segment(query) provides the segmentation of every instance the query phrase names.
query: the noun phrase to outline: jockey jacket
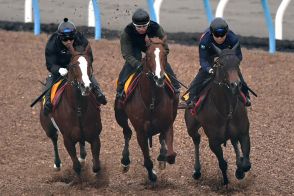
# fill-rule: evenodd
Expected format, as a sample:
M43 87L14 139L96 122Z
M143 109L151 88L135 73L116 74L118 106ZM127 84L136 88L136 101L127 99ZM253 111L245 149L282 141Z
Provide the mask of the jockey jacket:
M66 47L61 41L57 33L58 32L56 32L51 35L46 45L45 54L46 65L49 72L50 72L54 75L58 74L59 67L60 68L67 68L67 67L70 62L72 56L69 51ZM73 47L76 48L81 45L84 49L88 44L88 41L82 33L78 32L77 32L74 39ZM93 56L91 48L90 50L90 59L92 63L93 61Z
M222 50L226 48L232 48L239 40L237 36L233 32L229 30L226 36L224 43L220 44L218 44L214 41L213 36L209 29L207 29L203 34L200 39L199 48L199 54L200 64L201 68L208 72L211 67L212 67L214 63L214 58L218 56L217 55L216 51L212 48L212 43ZM240 60L241 62L242 58L242 54L241 50L240 45L239 45L236 50L236 54Z
M145 36L148 35L149 38L155 37L159 37L161 39L164 37L165 33L162 27L157 23L153 21L149 21L151 22L147 28L146 34L140 34L136 31L135 27L132 23L128 24L121 34L120 38L121 48L121 52L123 57L126 61L129 64L133 67L136 67L142 63L139 60L135 58L133 52L133 48L136 48L145 53L147 49L145 40ZM169 53L169 49L167 43L165 43L164 47L166 50L167 54Z

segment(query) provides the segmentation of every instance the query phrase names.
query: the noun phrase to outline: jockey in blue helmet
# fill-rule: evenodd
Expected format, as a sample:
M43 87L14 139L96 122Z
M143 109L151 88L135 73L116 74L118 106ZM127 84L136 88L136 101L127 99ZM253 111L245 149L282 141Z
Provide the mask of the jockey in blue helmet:
M60 76L65 76L68 72L67 67L70 62L72 56L66 46L68 44L72 44L74 48L81 46L85 48L89 43L85 36L81 33L76 30L74 23L70 21L65 17L64 20L60 23L56 32L52 34L48 41L46 45L45 54L46 65L48 70L50 73L46 81L45 88L46 89L53 85ZM90 77L91 82L93 85L93 92L95 95L98 102L102 104L106 104L107 102L105 97L100 88L98 83L92 74ZM47 115L52 111L52 105L50 99L50 95L51 91L49 90L45 95L45 99L46 99L44 107L44 114ZM93 55L90 49L90 59L93 63Z

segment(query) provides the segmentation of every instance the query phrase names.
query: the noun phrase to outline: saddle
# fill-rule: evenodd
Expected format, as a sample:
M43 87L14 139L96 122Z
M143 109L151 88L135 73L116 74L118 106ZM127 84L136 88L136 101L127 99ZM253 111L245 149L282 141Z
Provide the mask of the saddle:
M140 79L143 73L141 72L136 72L132 74L128 77L128 78L126 82L125 81L124 90L125 96L123 100L123 103L127 103L126 102L132 95L134 91L138 84L138 82ZM166 73L165 75L165 88L170 96L174 96L175 95L175 91L170 79Z
M63 92L65 88L68 83L63 79L61 79L52 86L50 96L50 102L51 102L53 106L53 110L55 109L59 102L61 97L61 95ZM46 100L45 96L43 96L43 99L42 103L44 107Z

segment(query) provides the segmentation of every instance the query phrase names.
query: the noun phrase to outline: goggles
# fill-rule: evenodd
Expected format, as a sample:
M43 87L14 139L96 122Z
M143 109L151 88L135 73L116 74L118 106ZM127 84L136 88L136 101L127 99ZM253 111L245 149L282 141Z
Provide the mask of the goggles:
M221 29L217 29L213 31L213 35L216 37L224 37L226 35L227 31L226 29L220 28Z
M67 41L71 41L75 38L71 37L61 37L61 40L65 42Z
M150 20L148 23L141 25L140 25L133 23L133 25L134 25L136 29L145 28L147 28L150 22Z

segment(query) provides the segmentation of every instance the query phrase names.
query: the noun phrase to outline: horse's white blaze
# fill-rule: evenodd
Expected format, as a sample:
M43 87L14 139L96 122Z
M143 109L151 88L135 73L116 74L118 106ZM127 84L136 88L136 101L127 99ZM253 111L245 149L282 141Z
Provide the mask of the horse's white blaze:
M82 74L82 79L84 83L85 87L89 87L91 82L87 73L87 70L88 64L85 58L85 57L80 56L78 60L79 64Z
M155 56L156 67L155 74L158 78L161 78L160 74L161 72L160 57L159 58L160 50L159 48L156 48L154 52Z

